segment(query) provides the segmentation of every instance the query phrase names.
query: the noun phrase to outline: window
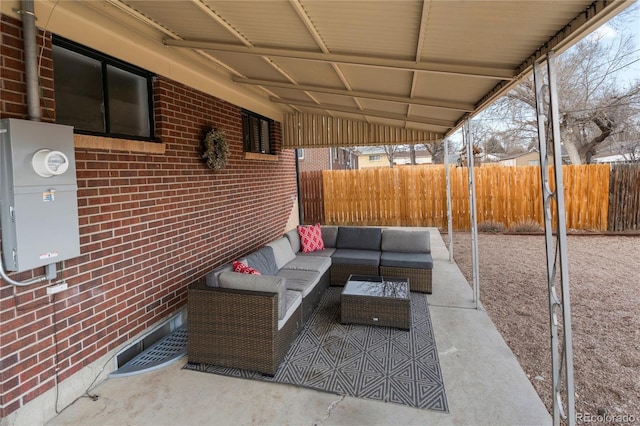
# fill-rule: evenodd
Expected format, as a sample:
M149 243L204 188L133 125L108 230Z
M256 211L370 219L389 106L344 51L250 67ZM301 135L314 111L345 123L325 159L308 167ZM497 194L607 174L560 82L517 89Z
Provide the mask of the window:
M375 155L369 155L369 161L380 161L381 159L381 155L379 154Z
M97 135L148 140L153 138L153 122L151 73L120 61L116 59L59 37L53 36L54 81L57 123L73 125L76 132Z
M303 148L299 148L297 149L296 150L297 154L297 158L300 160L303 160L304 158L304 150Z
M267 154L272 154L271 125L271 120L254 113L246 110L242 110L243 139L244 141L244 151L247 152Z

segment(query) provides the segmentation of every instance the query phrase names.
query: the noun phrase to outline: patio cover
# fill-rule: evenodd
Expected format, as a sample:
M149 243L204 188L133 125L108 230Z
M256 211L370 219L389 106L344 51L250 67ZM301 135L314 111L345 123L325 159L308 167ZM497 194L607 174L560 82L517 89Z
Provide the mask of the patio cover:
M562 51L630 4L631 0L476 1L363 0L359 1L279 0L257 1L171 1L109 0L109 5L136 18L161 36L163 43L171 48L192 49L209 59L212 73L226 73L231 84L247 85L282 109L284 117L284 144L286 148L303 147L379 145L437 141L452 133L468 118L477 113L531 72L533 63L551 50Z

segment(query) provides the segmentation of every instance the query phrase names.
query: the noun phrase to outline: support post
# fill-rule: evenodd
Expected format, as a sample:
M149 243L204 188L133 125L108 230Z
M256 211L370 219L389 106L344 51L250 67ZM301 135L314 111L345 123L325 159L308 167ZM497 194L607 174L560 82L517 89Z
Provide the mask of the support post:
M475 303L475 309L480 309L479 268L477 222L476 196L475 187L474 159L473 156L473 144L469 119L466 119L463 125L463 137L466 143L468 182L469 202L470 224L471 228L472 260L473 290L473 300Z
M451 187L450 182L450 165L449 161L448 144L448 139L444 139L444 159L445 171L446 191L447 213L447 218L449 255L449 259L450 263L453 263L453 246L452 223Z
M538 130L541 181L543 200L549 306L550 336L551 340L553 424L560 425L563 418L569 426L576 425L571 322L565 209L559 122L558 99L556 84L555 52L551 51L547 56L548 85L545 87L542 66L539 62L534 63L534 76ZM546 137L544 96L547 90L549 97L548 120L552 130L553 160L550 165ZM556 230L556 240L554 245L552 201L555 201ZM560 298L558 294L556 284L556 271L560 269ZM554 191L550 185L549 166L553 167ZM559 336L559 325L562 320L562 341Z

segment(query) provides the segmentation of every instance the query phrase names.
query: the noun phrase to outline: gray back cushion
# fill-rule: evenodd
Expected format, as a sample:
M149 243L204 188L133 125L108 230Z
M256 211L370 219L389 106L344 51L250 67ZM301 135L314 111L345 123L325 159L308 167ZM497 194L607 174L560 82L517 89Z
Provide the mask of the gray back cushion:
M321 232L323 241L326 248L335 248L337 239L338 231L338 226L321 226Z
M278 271L274 254L272 247L264 247L246 256L247 265L253 268L258 270L262 275L276 275Z
M301 245L299 235L299 234L296 228L285 233L285 237L289 240L290 245L293 252L296 253L300 252L301 248Z
M393 229L385 229L382 234L381 250L387 252L414 253L430 253L430 233L426 230L415 230Z
M372 250L380 251L381 243L382 232L381 228L373 227L339 227L338 231L336 247L339 249L349 249Z
M296 258L288 239L283 237L267 244L267 247L272 247L277 269L279 270L285 265L291 261Z

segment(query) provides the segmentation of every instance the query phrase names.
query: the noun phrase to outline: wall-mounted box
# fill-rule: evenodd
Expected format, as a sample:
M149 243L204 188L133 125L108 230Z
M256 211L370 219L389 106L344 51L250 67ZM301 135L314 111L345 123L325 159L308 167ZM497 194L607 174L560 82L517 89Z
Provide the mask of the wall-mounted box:
M1 119L0 124L0 218L2 230L2 256L5 269L11 271L24 271L80 256L76 173L73 128L69 126L16 119Z

